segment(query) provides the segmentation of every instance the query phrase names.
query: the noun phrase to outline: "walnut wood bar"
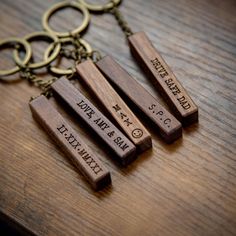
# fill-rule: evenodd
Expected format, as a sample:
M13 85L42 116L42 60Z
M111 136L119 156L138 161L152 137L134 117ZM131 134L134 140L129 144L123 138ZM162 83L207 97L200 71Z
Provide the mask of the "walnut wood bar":
M112 150L116 154L115 157L122 165L127 165L131 163L136 157L136 149L132 142L115 127L94 105L77 89L65 78L61 78L52 84L52 90L63 99L92 130L96 132L96 133Z
M135 106L139 108L153 123L164 139L168 143L170 143L182 136L182 128L181 123L162 106L158 102L152 95L133 78L114 60L110 56L106 56L97 62L96 64L101 71L106 77L120 92L131 100Z
M98 69L90 59L77 65L76 69L81 78L88 86L90 90L94 93L98 100L102 103L104 107L111 115L119 126L123 131L135 145L137 147L137 151L140 153L152 147L152 143L150 134L142 124L117 93L108 82Z
M151 79L156 87L165 98L168 102L179 120L182 122L183 126L189 125L198 121L198 108L192 100L186 91L177 79L173 73L170 68L157 51L147 36L144 32L138 32L128 37L129 44L133 55L145 72Z
M110 158L112 154L109 148L102 142L98 145L96 134L77 121L82 120L67 107L60 99L50 98L50 102L100 159L111 173L112 185L96 193L68 159L33 118L28 103L31 96L37 96L41 90L30 85L24 80L8 84L0 81L0 217L40 236L197 236L236 236L236 103L235 99L236 89L236 9L235 0L164 0L123 0L119 8L133 31L141 30L145 32L189 93L199 108L199 121L183 129L182 137L170 145L165 143L158 135L155 128L142 112L138 114L141 121L145 123L152 137L153 147L139 156L135 161L126 167L121 168ZM129 50L123 33L111 14L97 14L91 16L91 25L83 37L104 55L110 55L133 77L160 102L162 98L136 63ZM42 29L41 18L46 9L60 0L43 1L35 0L21 0L13 1L1 0L0 5L0 13L1 17L0 34L1 39L14 36L21 37L31 32ZM55 30L62 31L78 27L83 16L73 9L68 8L50 18L50 24ZM0 69L12 68L12 50L5 49L0 51ZM34 58L36 63L41 59L48 44L35 42ZM75 81L75 85L94 105L99 103L96 97L87 91L86 86ZM57 67L64 68L72 66L74 62L63 59ZM52 76L47 73L38 75L40 79L49 80ZM91 3L104 3L108 0L86 0ZM101 112L108 113L100 107Z
M107 169L102 163L95 155L92 151L84 142L79 136L70 126L49 102L45 96L41 95L30 102L30 107L32 114L35 119L55 141L57 144L67 155L74 164L84 175L95 190L99 190L111 183L111 178L110 173Z

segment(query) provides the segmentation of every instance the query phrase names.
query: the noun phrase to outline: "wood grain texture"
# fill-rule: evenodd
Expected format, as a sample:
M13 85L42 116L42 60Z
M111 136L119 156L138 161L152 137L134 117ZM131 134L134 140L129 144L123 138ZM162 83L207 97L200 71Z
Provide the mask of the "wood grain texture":
M52 84L52 90L64 100L88 126L84 128L90 128L106 143L108 147L110 147L116 156L116 158L121 164L126 165L130 164L136 157L136 149L133 143L111 122L76 88L65 78L61 78ZM106 146L103 147L106 148Z
M198 121L198 109L187 92L177 79L170 68L167 64L163 59L151 42L145 32L138 32L128 37L130 48L133 55L140 65L151 79L157 89L165 99L170 105L173 111L181 122L185 126L189 125Z
M133 103L137 107L152 121L156 129L166 142L170 143L181 137L182 137L182 127L181 123L162 106L159 103L152 95L133 78L112 58L110 56L106 56L97 62L96 64L101 71L108 80L120 93L122 97L122 95L129 98Z
M30 107L33 116L38 123L45 129L46 133L52 137L58 145L66 154L72 162L78 169L84 175L95 190L99 190L111 183L110 173L104 165L99 160L93 153L90 149L79 136L70 126L49 102L45 96L41 95L30 102Z
M88 87L104 107L106 111L110 114L113 119L122 130L136 146L139 153L141 153L152 147L152 142L150 134L147 130L131 110L102 74L98 69L94 63L89 59L77 65L76 69L81 79L86 83Z
M81 136L112 173L113 186L95 194L57 147L32 118L28 103L30 97L39 93L37 89L29 86L25 81L11 84L0 83L0 212L38 235L107 235L117 235L203 236L234 236L236 231L236 115L235 84L236 68L236 21L235 17L236 5L235 0L178 0L124 0L120 8L134 32L145 31L161 54L199 107L199 123L184 129L182 139L171 145L165 144L146 122L153 138L153 150L143 153L129 168L121 168L111 161L109 151L98 146L95 138L81 127L70 113L64 111L62 106L53 99L49 99L68 122ZM144 86L155 98L161 99L133 60L124 36L111 15L92 15L92 24L85 37L95 49L101 50L104 55L110 55ZM41 29L40 19L43 12L58 0L38 1L19 0L11 1L0 0L1 23L0 37L19 36ZM70 14L64 13L52 19L52 25L59 30L70 27L72 30L80 21L80 15L74 12ZM6 55L0 52L1 68L7 67L11 52ZM45 48L44 44L36 47L34 54L37 60ZM140 116L142 122L146 120Z

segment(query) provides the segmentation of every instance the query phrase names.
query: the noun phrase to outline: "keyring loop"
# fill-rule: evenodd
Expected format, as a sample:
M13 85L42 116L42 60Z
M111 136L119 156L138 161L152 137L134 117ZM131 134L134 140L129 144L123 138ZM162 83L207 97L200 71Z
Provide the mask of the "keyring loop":
M96 12L101 12L106 11L111 9L115 6L119 5L121 2L121 0L111 0L107 3L103 5L95 4L90 4L88 3L84 0L79 0L80 3L85 6L88 10Z
M61 48L61 45L58 38L56 36L44 31L38 31L40 32L35 32L28 35L24 37L24 40L30 42L36 39L48 39L53 41L52 45L54 49L53 53L45 60L40 62L34 63L29 63L27 66L27 68L32 69L38 69L44 67L48 65L54 60L55 60L59 53ZM13 57L18 66L23 67L24 67L24 63L22 61L19 56L19 53L16 49L13 53Z
M70 75L74 73L75 73L76 69L74 68L63 69L55 67L56 66L50 66L49 68L51 72L57 75ZM89 43L82 39L79 39L80 44L83 46L88 54L88 55L92 54L93 51ZM50 48L49 46L45 52L44 57L45 61L49 57L52 50L53 50L52 45ZM60 41L62 44L73 43L73 39L69 38L63 38L65 39L60 39Z
M80 33L87 28L88 25L90 20L90 15L88 10L84 5L80 4L77 2L73 2L63 1L65 2L61 2L54 5L45 12L42 18L42 20L43 28L47 31L56 35L61 38L69 37ZM84 16L83 21L81 25L75 29L69 32L60 32L52 30L50 26L49 25L49 20L55 12L66 7L71 7L82 12L83 16Z
M0 48L1 48L7 47L5 46L14 44L12 45L18 44L24 47L25 52L25 56L23 60L21 62L24 66L29 62L32 55L32 50L30 45L26 40L18 38L12 37L0 41ZM4 76L11 75L19 71L20 71L21 68L18 66L15 67L11 69L5 70L0 70L0 76ZM5 78L1 78L2 80L11 81L18 80L18 78L16 79Z

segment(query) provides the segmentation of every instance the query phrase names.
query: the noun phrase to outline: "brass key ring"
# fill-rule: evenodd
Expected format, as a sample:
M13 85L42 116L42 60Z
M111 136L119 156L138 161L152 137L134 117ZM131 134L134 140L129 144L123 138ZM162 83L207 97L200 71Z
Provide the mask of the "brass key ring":
M26 40L18 38L12 37L13 38L9 38L0 41L0 48L3 48L7 46L8 45L20 45L24 47L25 52L25 56L23 60L22 59L21 64L25 66L29 62L32 55L32 50L30 45ZM19 71L20 71L21 68L19 66L15 66L14 68L6 70L0 70L0 75L1 77L4 76L11 75ZM1 80L10 81L18 80L18 78L16 79L6 78L0 78Z
M121 2L121 0L111 0L107 3L102 5L96 4L90 4L88 3L84 0L80 0L78 1L88 9L91 11L98 12L106 11L111 9L115 6L119 5Z
M83 5L77 2L73 2L63 1L65 2L61 2L54 5L45 12L42 18L42 22L43 28L47 31L56 35L61 38L69 37L80 33L87 28L88 25L90 20L90 15L88 9ZM52 30L50 26L49 25L49 20L52 15L57 11L67 7L71 7L82 12L83 16L84 16L82 24L78 27L70 32L60 32Z
M61 69L54 66L50 66L49 68L51 72L57 75L72 75L76 70L75 68ZM89 43L88 43L84 40L83 39L79 39L80 44L85 48L86 52L88 55L92 54L93 51ZM50 48L49 46L45 52L44 56L44 60L47 60L50 56L51 53L53 49L52 46ZM62 44L73 43L73 39L71 38L63 38L65 39L60 39L60 41Z
M28 35L24 37L24 40L30 42L36 39L40 39L49 40L53 41L52 45L54 49L53 53L45 60L40 62L34 63L28 63L27 68L32 69L38 69L44 67L48 65L54 60L55 60L59 53L61 48L61 45L58 38L56 36L44 31L38 31L40 32L35 32ZM18 66L22 66L20 67L24 66L24 64L20 58L19 55L19 53L16 49L13 53L13 57Z

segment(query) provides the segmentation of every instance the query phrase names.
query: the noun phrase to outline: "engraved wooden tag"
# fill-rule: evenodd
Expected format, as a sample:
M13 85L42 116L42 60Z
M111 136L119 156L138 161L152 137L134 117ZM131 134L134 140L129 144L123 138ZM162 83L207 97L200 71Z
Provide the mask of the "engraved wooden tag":
M173 141L182 136L182 127L180 122L163 107L159 104L157 100L143 87L120 66L112 57L106 56L96 63L98 67L110 82L136 106L147 116L151 119L156 126L160 132L161 136L165 139L165 141L169 143Z
M169 67L154 47L151 42L147 36L144 32L139 32L128 37L129 42L132 53L141 66L149 76L161 94L164 95L167 101L172 108L175 113L177 118L181 121L181 123L185 126L198 121L198 108L187 93L186 91L177 79Z
M30 106L33 116L47 132L56 142L68 156L74 164L81 172L96 191L111 183L110 173L107 169L101 162L93 153L89 147L83 142L79 136L69 125L63 118L49 102L45 96L42 95L30 102Z
M131 162L136 158L136 148L133 143L102 114L88 99L65 78L61 78L52 84L52 88L54 92L60 96L85 122L92 130L96 132L99 137L114 151L119 162L124 165L128 165Z
M151 148L152 144L151 138L150 134L121 98L104 77L93 62L90 60L80 63L77 67L77 72L93 92L106 109L112 116L123 130L136 146L139 152L141 152L149 148Z

